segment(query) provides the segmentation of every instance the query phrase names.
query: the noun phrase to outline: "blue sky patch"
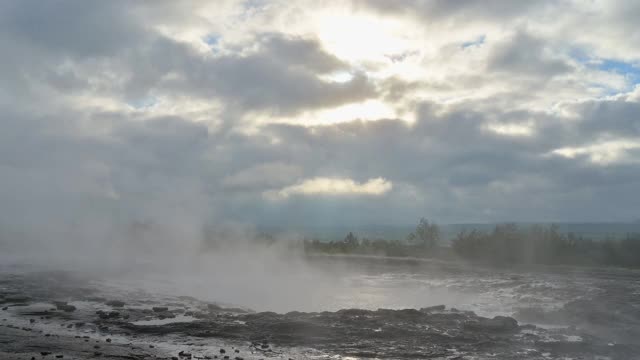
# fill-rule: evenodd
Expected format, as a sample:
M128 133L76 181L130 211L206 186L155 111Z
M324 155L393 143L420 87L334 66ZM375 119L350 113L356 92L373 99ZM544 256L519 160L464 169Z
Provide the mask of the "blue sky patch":
M572 49L569 54L576 61L588 68L616 74L623 76L627 80L628 84L627 90L630 90L638 84L640 84L640 62L627 62L615 59L599 58L595 58L588 55L588 53L581 49ZM596 87L599 87L605 90L605 95L613 95L620 92L621 90L611 89L601 84L592 84Z
M147 97L128 102L128 104L137 110L140 110L149 108L153 106L158 102L156 98L154 97L148 96L150 97Z
M596 66L601 70L609 72L613 72L633 78L637 81L640 76L640 64L634 64L626 62L610 59L604 59Z
M462 48L467 48L473 46L479 46L485 43L486 37L485 35L479 35L475 40L466 42L463 42L461 45Z
M267 4L266 0L247 0L243 3L243 7L246 9L259 8L264 6Z
M213 34L209 34L209 35L204 36L202 40L206 43L211 46L215 46L219 43L221 38L219 35Z

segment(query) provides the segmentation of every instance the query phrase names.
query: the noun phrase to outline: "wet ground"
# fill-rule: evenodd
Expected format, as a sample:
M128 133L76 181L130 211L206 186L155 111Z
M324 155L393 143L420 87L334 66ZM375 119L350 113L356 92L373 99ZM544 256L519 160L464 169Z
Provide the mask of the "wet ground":
M231 304L218 302L214 299L188 296L199 292L182 293L176 290L186 288L150 286L149 277L102 277L71 271L60 272L17 266L2 266L0 274L0 359L92 359L96 358L133 359L267 359L425 358L446 359L640 359L640 288L638 272L618 269L537 268L519 269L496 269L451 263L361 258L320 258L309 259L311 266L321 269L340 269L341 276L335 278L337 291L313 293L319 299L300 311L271 311L260 307L260 298L251 298ZM301 296L299 306L307 304Z

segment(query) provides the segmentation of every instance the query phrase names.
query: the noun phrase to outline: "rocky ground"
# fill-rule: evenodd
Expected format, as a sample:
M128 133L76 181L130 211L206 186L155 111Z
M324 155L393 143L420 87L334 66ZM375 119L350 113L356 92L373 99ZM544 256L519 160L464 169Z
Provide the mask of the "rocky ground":
M549 329L519 323L511 317L484 318L471 312L438 306L419 309L390 310L386 309L371 310L347 309L334 312L293 312L282 314L221 306L178 295L165 297L142 294L115 297L95 284L66 273L5 273L0 275L0 359L11 359L189 359L339 358L496 359L640 359L640 345L611 343L572 327Z

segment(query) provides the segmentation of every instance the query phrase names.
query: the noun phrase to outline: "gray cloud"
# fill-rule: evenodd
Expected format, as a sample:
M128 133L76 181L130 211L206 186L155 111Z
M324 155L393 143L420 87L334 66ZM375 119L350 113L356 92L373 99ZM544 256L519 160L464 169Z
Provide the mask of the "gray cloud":
M92 57L97 56L111 56L132 46L145 35L145 31L139 26L130 12L130 7L125 3L118 1L109 2L53 1L44 3L27 0L19 2L3 2L0 8L0 27L4 35L19 43L23 42L40 49L62 56Z
M381 0L358 0L354 3L359 6L371 7L385 14L392 13L398 13L410 15L417 15L432 20L446 20L454 17L463 18L468 21L480 20L482 21L499 20L524 15L537 8L544 8L549 1L531 2L516 2L505 0L491 0L487 1L477 0L466 0L455 2L443 0L413 0L398 2L392 2Z
M568 73L572 68L566 62L559 58L554 58L551 52L553 50L545 48L546 43L543 41L523 32L518 32L513 37L502 43L497 45L493 48L488 60L488 68L490 71L507 72L511 72L519 74L550 77L559 74Z

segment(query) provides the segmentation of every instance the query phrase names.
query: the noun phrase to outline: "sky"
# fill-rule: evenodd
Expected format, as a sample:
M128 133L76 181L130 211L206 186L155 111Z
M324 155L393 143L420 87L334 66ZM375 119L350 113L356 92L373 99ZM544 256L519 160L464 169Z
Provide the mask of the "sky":
M379 224L413 224L422 216L440 223L522 221L635 221L640 216L640 1L475 1L366 0L336 1L179 1L8 0L0 2L0 236L113 236L114 228L133 223L134 230L159 225L169 234L196 235L203 226L225 222L286 227Z

